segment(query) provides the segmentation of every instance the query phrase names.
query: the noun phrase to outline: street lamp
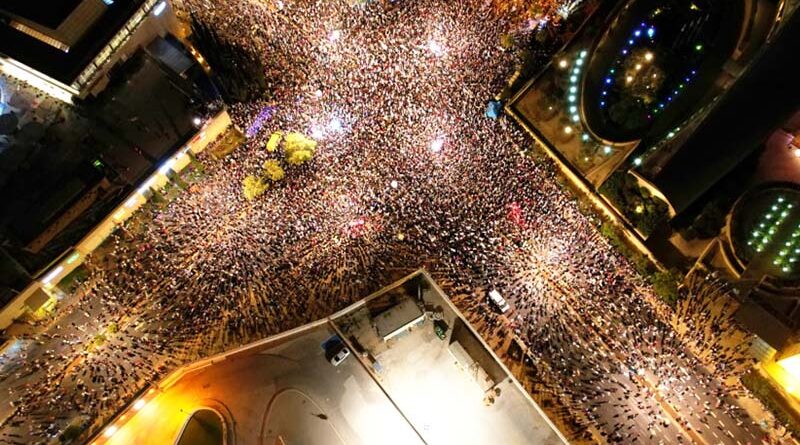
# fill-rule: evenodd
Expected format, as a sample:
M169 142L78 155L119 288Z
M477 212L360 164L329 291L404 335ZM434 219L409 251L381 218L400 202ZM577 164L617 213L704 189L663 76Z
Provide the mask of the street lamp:
M113 436L118 430L118 429L116 426L112 425L104 431L103 435L107 438L109 438Z

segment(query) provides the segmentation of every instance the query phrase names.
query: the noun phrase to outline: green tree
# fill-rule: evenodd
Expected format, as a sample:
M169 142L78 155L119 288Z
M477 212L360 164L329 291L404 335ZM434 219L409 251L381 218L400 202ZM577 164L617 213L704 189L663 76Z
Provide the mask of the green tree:
M677 303L679 296L678 286L680 279L680 275L677 271L655 271L649 278L655 292L660 298L671 306L673 306Z
M286 161L292 165L299 165L311 159L315 152L318 142L300 133L289 133L285 138L285 153Z
M703 238L710 238L716 236L725 223L726 214L719 206L717 202L711 201L703 209L701 214L696 218L692 225L697 235Z
M270 186L261 179L251 175L249 175L244 179L243 184L243 194L247 200L252 200L263 195Z
M511 49L514 45L514 37L509 34L502 34L500 37L500 45L503 49L507 50Z
M59 437L59 441L62 443L70 443L79 437L84 430L78 425L68 425L64 430Z
M635 130L641 128L647 124L646 111L643 105L634 97L626 95L612 105L609 110L609 115L614 124L618 125L628 131Z
M270 159L264 162L263 166L264 172L266 177L275 182L282 180L285 176L285 172L278 161Z

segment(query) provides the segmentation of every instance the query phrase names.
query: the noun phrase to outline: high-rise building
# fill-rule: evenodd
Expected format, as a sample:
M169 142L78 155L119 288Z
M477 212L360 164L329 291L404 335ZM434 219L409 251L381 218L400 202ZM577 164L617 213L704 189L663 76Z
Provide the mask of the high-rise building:
M66 0L55 2L30 0L8 0L0 3L0 72L19 78L48 93L65 101L70 101L74 96L83 97L103 86L108 70L119 60L125 58L158 35L164 35L176 26L175 16L167 0Z
M703 271L728 280L741 304L740 319L746 326L779 352L795 343L800 325L800 258L794 259L794 238L800 239L800 152L789 143L800 133L800 86L796 73L797 43L800 39L799 1L768 0L660 2L641 0L601 5L545 70L533 78L508 102L507 111L524 125L580 186L597 197L635 241L666 266L688 272ZM769 226L780 218L781 226Z
M206 138L205 116L217 114L206 105L217 96L196 53L179 37L183 29L168 1L142 0L70 0L51 2L10 0L0 4L0 186L0 327L4 327L27 306L34 312L43 299L36 298L23 305L38 279L56 279L51 270L67 270L78 265L88 249L74 257L76 249L95 233L106 233L103 223L134 191L150 194L156 177L171 176L175 159L202 144L193 141Z

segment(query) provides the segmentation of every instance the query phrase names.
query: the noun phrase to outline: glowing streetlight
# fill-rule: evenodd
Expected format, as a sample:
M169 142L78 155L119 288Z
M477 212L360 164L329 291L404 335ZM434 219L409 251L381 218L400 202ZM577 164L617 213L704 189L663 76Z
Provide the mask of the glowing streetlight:
M573 128L570 126L565 126L563 130L565 134L570 135L573 133Z
M193 120L193 124L196 126L200 126L202 123L202 119L199 117L194 117Z
M437 153L441 151L443 147L444 143L444 139L441 137L435 139L431 142L430 149L432 152Z
M143 399L139 399L132 405L133 410L138 411L142 409L145 405L145 400Z
M440 43L434 40L430 40L428 44L428 48L431 52L432 53L437 56L441 56L443 54L444 50L444 49Z
M113 436L118 430L118 429L116 426L112 425L104 431L103 435L107 438L109 438Z
M566 59L562 59L558 62L558 66L563 69L565 69L568 65L568 63Z
M647 52L644 56L646 61L652 61L654 57L653 53L649 52Z

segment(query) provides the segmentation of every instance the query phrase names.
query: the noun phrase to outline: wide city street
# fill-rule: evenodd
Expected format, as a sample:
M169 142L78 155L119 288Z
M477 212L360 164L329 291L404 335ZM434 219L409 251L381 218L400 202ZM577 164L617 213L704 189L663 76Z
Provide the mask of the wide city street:
M357 7L344 0L190 0L194 15L232 44L262 60L267 72L267 98L251 102L227 104L236 124L251 137L223 161L201 158L205 176L161 210L148 210L138 217L143 230L120 230L108 240L103 261L90 259L89 290L44 333L28 338L0 360L1 421L0 444L45 443L75 419L106 419L129 401L136 391L179 365L323 317L423 265L444 282L447 292L470 294L475 303L461 308L486 319L485 337L506 326L527 342L536 366L556 380L564 397L610 443L658 443L759 444L765 432L743 412L723 385L694 359L663 317L651 288L599 233L599 221L582 213L549 161L520 153L535 148L532 140L509 118L487 119L485 108L514 70L514 57L499 45L502 34L526 32L483 0L415 0L373 1ZM286 169L286 178L252 201L242 197L242 181L275 156L264 148L273 131L302 132L320 141L312 161ZM509 319L499 316L484 295L495 288L516 308ZM97 333L105 332L106 341L97 343Z

